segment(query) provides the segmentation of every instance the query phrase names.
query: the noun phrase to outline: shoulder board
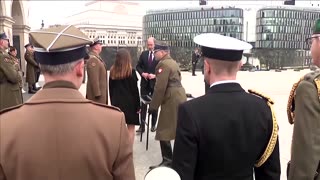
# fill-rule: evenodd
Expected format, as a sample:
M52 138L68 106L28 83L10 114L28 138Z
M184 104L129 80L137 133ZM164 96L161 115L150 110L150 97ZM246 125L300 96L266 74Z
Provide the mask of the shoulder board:
M271 100L272 99L267 96L254 90L250 89L247 91L251 94L253 94L267 101L272 104L273 104L275 103Z
M272 119L272 133L269 139L269 141L267 147L266 147L264 152L255 164L255 167L259 167L263 165L268 159L272 153L276 145L278 136L278 125L277 123L275 114L272 106L274 103L270 98L260 93L253 90L248 90L249 92L250 93L262 98L266 100L269 107L271 111Z
M114 110L121 112L122 112L120 109L120 108L114 106L108 105L103 104L92 101L91 102L92 104L97 105L99 106L108 108Z
M23 106L23 104L21 104L7 108L3 109L0 111L0 115L15 109L21 108L19 107Z
M308 73L304 76L304 80L312 82L312 81L320 75L320 69L319 68L314 71L309 73Z
M294 108L295 110L294 100L295 92L298 86L302 80L304 80L305 77L301 77L303 78L300 78L298 82L294 83L290 92L287 105L287 112L288 120L290 124L294 124Z

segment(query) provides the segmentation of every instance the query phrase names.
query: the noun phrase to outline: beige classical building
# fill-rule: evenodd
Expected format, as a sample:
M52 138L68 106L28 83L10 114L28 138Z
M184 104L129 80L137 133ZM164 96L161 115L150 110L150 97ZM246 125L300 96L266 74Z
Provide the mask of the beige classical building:
M10 40L10 44L16 47L18 51L18 57L23 60L21 62L21 66L24 70L25 68L25 63L23 56L25 51L23 46L29 42L28 35L30 28L28 25L29 23L28 19L29 9L29 1L27 0L0 0L0 32L5 32L9 38Z
M102 40L103 44L106 46L129 47L136 47L142 45L142 19L145 12L144 8L136 2L114 1L100 1L96 0L87 3L84 11L78 13L73 15L66 18L65 24L70 24L74 25L84 32L89 38L93 39L97 37Z

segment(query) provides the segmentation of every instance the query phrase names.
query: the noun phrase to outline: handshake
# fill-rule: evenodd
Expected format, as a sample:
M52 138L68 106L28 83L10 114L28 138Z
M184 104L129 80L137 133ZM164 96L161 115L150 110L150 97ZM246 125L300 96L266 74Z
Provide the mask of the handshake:
M156 75L147 73L142 73L142 78L143 76L146 80L148 79L152 80L150 79L155 79L156 77Z

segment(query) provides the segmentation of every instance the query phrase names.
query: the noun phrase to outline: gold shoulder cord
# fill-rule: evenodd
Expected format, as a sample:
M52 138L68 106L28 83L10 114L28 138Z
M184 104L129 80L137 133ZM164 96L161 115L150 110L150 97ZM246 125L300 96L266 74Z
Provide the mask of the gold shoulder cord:
M316 85L319 99L320 101L320 79L318 79L318 77L314 79L314 81Z
M293 105L295 92L299 84L304 78L302 76L298 82L294 83L289 95L287 106L287 112L288 120L290 124L294 124L294 113L292 107L293 109Z
M255 167L259 167L263 165L265 163L272 153L276 145L277 140L278 136L278 126L273 108L273 106L272 106L274 103L270 98L264 95L253 90L248 90L249 92L250 93L258 96L263 98L263 99L267 100L267 104L270 108L272 115L272 122L273 124L272 133L267 146L264 152L258 161L256 162Z

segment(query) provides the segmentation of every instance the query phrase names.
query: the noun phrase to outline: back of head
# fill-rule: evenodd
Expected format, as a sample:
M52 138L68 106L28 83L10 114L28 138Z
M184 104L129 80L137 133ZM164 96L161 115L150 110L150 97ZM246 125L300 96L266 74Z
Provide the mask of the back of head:
M14 46L13 46L9 46L9 52L11 53L17 50L16 49Z
M122 48L117 51L117 52L115 61L110 70L110 77L113 79L122 79L131 76L132 72L132 68L131 61L132 63L131 56L128 50L124 48Z
M214 74L218 76L220 75L228 78L229 76L234 78L241 65L241 60L243 55L243 51L251 49L252 45L248 43L235 38L224 36L219 34L209 33L206 34L202 34L195 37L194 40L195 43L201 46L201 51L205 61L205 75L209 76L209 74Z

